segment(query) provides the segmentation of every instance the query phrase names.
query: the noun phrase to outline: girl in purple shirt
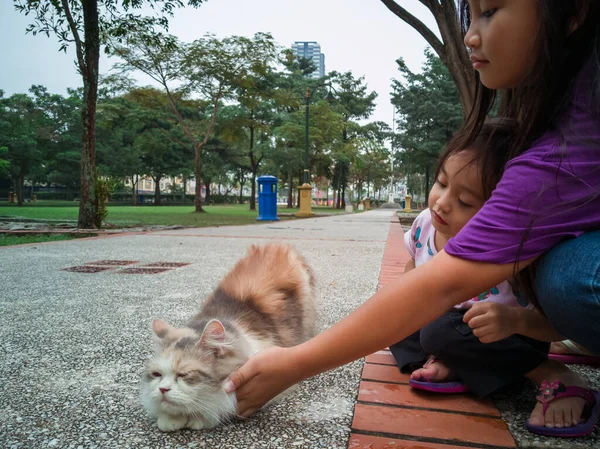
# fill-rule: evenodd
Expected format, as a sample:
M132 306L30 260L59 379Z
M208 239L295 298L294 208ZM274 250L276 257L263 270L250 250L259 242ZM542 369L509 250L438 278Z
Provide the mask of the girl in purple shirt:
M428 324L454 306L518 273L524 289L559 333L595 353L600 353L600 156L600 4L599 0L460 0L467 47L478 78L473 109L456 137L456 147L467 148L478 134L497 93L503 94L501 115L522 123L507 156L509 160L498 186L481 210L434 258L381 289L352 314L304 344L291 348L273 348L255 355L226 381L225 390L237 392L239 414L247 417L279 393L299 381L360 358L403 339ZM600 411L600 393L590 388L585 380L557 362L529 372L527 376L541 387L539 399L527 424L533 432L574 437L592 432ZM529 336L540 339L544 337L533 324L527 327ZM465 317L470 327L477 328L477 317Z

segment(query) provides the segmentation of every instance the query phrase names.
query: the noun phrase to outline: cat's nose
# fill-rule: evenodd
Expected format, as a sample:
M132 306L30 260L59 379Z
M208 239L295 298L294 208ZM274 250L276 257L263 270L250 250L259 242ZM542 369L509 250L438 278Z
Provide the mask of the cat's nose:
M169 391L170 391L170 388L166 388L163 387L159 388L159 389L162 394L164 394Z

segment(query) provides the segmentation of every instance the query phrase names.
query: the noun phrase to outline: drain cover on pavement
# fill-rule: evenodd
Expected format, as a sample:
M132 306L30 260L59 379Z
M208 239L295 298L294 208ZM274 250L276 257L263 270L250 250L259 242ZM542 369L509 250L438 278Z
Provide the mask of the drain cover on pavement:
M145 267L161 267L176 268L186 266L191 264L189 263L168 262L154 262L156 263L152 263L148 264L142 266Z
M62 269L64 271L83 273L94 273L101 272L106 270L110 270L113 268L109 266L73 266L75 267L71 267Z
M133 267L134 268L127 268L117 271L116 272L116 273L123 274L155 274L171 270L171 268L157 268L159 267L151 268L147 268L141 267L137 268Z
M137 262L138 261L130 260L100 260L98 261L85 263L85 265L106 266L123 266L133 264Z

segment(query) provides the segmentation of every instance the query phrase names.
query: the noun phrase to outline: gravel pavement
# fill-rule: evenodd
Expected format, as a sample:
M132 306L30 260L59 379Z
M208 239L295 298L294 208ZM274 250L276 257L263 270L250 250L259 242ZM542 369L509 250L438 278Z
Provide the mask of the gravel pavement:
M157 316L175 325L183 325L196 312L202 302L251 244L284 240L298 248L312 265L318 277L320 328L324 329L351 312L375 291L392 210L232 227L185 229L0 248L0 337L1 345L0 380L0 448L346 448L362 363L356 362L304 382L288 399L263 411L250 420L231 424L208 431L185 431L163 434L143 412L138 399L138 387L144 361L152 352L151 320ZM100 260L130 260L138 263L97 273L68 272L63 269ZM159 262L184 263L188 265L157 274L124 274L125 269Z

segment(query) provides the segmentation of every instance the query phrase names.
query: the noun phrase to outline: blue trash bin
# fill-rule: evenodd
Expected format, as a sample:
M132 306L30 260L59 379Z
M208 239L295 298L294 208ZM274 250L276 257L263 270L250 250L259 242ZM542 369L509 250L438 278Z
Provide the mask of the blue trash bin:
M258 206L259 212L256 220L261 221L275 221L280 219L277 216L277 185L278 179L275 177L270 175L260 176L257 180L258 184Z

